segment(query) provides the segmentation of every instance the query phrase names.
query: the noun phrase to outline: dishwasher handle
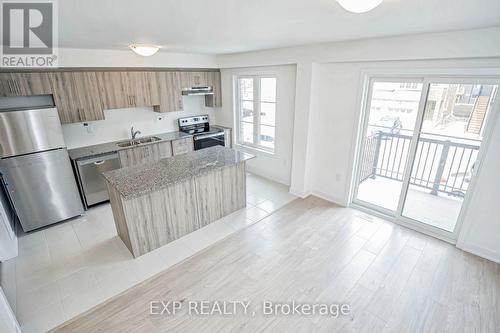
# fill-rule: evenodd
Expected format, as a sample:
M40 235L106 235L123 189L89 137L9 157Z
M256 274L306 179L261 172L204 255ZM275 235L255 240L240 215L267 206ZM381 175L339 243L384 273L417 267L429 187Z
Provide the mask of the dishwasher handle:
M91 164L98 165L100 165L104 163L109 160L118 159L119 159L119 157L117 153L113 153L111 154L103 155L92 158L77 160L77 164L80 166Z

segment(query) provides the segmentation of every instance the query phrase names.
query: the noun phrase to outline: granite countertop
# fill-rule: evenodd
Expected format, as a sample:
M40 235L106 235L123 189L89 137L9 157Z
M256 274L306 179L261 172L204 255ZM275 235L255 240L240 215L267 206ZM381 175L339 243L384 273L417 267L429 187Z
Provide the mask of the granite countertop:
M220 146L216 146L171 157L149 164L142 165L114 170L103 173L103 175L108 181L125 199L135 198L147 193L160 190L171 185L201 174L243 162L254 157L253 155Z
M72 149L68 150L69 155L72 160L76 160L110 153L115 152L120 150L136 148L138 146L124 147L120 147L116 144L127 140L126 138L121 140L101 144L82 147ZM170 132L159 134L155 134L144 136L138 137L138 139L153 136L161 138L163 140L149 143L144 143L140 146L151 144L159 143L163 141L171 141L188 137L193 135L177 131L175 132Z

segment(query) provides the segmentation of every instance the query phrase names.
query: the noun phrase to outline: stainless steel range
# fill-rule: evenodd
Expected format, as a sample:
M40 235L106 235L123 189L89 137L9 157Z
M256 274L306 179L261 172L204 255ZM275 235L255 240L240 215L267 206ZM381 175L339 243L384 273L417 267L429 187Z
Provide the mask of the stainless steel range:
M208 115L199 115L201 116L187 117L178 119L179 126L179 130L184 133L193 134L194 146L194 150L197 150L214 146L218 145L225 146L225 133L222 128L210 126L209 121Z
M23 109L0 109L0 173L24 231L32 230L83 214L83 208L63 137L62 129L57 110L53 107Z

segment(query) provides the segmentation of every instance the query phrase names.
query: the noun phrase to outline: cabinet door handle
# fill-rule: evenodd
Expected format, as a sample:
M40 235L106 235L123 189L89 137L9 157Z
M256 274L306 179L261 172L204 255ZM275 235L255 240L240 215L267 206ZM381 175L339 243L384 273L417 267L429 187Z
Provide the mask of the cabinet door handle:
M17 95L17 93L15 85L15 81L11 79L7 81L9 82L8 83L9 89L12 95Z
M18 95L21 95L21 91L19 83L17 80L14 80L15 88L16 86L16 91Z

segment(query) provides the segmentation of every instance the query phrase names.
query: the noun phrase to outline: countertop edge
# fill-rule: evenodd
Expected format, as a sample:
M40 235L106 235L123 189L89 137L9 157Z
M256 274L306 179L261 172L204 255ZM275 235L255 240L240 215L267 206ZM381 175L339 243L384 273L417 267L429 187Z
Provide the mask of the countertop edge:
M214 171L214 169L209 170L200 172L195 175L179 180L169 183L154 189L149 190L145 190L131 194L126 195L119 189L113 185L113 184L104 174L102 175L109 184L114 187L114 188L120 195L124 201L127 201L138 198L142 196L157 192L186 181L190 179L198 177L209 173ZM246 163L249 160L255 158L255 156L250 157L250 158L237 162L233 164L220 167L215 170L219 170L234 166L242 163Z
M212 172L216 170L220 170L229 167L245 163L249 160L255 158L256 156L245 152L239 151L229 148L222 148L237 152L241 157L236 161L227 164L204 170L202 169L197 170L196 174L192 174L180 179L169 181L164 184L155 185L132 193L127 193L122 184L125 176L122 175L117 177L113 174L118 170L113 170L105 172L101 176L119 193L123 200L127 200L136 198L147 194L156 192L169 187L169 186L181 183L189 179ZM165 158L158 161L159 162L175 158L175 156ZM139 165L134 167L118 169L119 170L138 168L142 167ZM142 166L146 167L146 165Z
M120 140L112 141L100 144L93 145L87 146L79 147L68 149L68 153L71 160L74 161L88 159L104 155L110 154L129 149L137 148L137 146L119 147L117 144L121 142L127 141L127 139L122 139ZM178 131L174 132L166 132L157 134L153 134L142 137L144 138L157 136L158 137L163 136L167 136L172 135L172 138L166 138L161 140L145 143L141 143L140 146L144 146L162 143L163 142L169 142L182 139L189 137L193 137L193 135L185 133ZM74 151L79 150L91 149L91 147L104 147L103 151L98 153L92 153L81 155L73 153ZM108 145L110 149L105 149Z

